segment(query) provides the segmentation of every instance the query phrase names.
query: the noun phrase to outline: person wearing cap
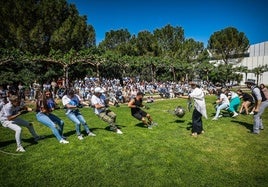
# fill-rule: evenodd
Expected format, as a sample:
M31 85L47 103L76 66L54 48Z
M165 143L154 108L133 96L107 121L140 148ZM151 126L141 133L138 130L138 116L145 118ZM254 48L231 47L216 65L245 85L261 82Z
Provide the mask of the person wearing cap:
M66 114L69 119L75 124L75 128L77 136L79 140L83 140L84 139L80 129L81 124L83 126L88 136L97 136L92 132L90 131L89 127L86 122L84 118L79 109L79 108L85 104L86 103L83 103L79 95L77 95L73 89L69 89L66 94L62 97L62 103L66 110Z
M252 96L254 97L255 101L255 107L253 111L254 113L254 121L252 133L255 134L259 134L261 129L262 131L264 128L261 117L263 113L268 106L268 101L265 96L261 89L255 84L255 80L249 79L251 80L247 80L245 83L250 90L251 88Z
M204 132L202 118L202 116L206 118L207 120L207 114L205 100L203 91L201 90L197 84L197 83L192 81L188 84L191 85L192 91L188 96L185 96L181 95L178 97L182 98L189 99L189 98L194 100L194 109L192 115L192 133L191 135L195 137L199 134L203 134Z
M129 101L128 106L130 109L131 107L131 114L132 116L140 121L142 121L145 126L150 129L155 125L157 125L157 123L153 122L151 115L146 112L140 108L142 107L146 108L147 107L142 104L143 98L143 93L139 91L140 92L137 92L136 96ZM147 121L146 119L147 117Z
M108 108L108 103L106 98L104 94L103 96L104 91L101 87L97 87L94 89L94 93L92 96L91 100L91 104L94 108L94 113L101 119L109 124L111 130L117 133L118 134L123 134L121 130L117 127L116 122L116 114Z

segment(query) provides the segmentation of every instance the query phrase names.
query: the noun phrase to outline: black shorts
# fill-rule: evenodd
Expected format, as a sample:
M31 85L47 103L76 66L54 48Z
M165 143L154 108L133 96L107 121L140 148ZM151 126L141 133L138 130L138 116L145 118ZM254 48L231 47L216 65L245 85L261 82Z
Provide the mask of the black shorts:
M132 116L139 120L142 120L142 118L147 116L147 113L145 111L141 110L138 111L134 113L132 113Z

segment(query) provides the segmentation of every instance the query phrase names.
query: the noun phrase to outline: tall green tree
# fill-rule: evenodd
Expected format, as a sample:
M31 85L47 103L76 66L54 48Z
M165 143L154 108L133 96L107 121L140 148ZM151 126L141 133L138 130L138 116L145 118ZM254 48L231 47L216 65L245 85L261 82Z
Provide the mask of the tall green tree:
M68 51L72 48L79 51L81 48L94 45L95 39L94 41L95 33L93 27L87 25L85 16L80 16L74 4L69 4L64 0L10 0L8 1L1 1L0 12L1 29L0 30L0 48L15 48L23 51L27 51L36 54L41 54L45 55L49 54L50 49Z
M239 32L236 28L233 27L229 27L222 30L215 32L211 35L209 40L208 43L208 48L217 59L223 60L225 64L228 64L230 59L236 57L242 56L243 57L245 52L246 52L249 47L249 41L246 36L243 32Z
M211 35L209 40L208 43L208 48L213 55L217 60L222 60L226 66L226 73L223 77L223 78L225 82L229 82L230 80L230 76L232 73L233 63L231 63L231 59L238 58L243 58L245 53L249 47L249 41L246 36L243 32L239 32L236 28L232 27L229 27L222 30L215 32Z

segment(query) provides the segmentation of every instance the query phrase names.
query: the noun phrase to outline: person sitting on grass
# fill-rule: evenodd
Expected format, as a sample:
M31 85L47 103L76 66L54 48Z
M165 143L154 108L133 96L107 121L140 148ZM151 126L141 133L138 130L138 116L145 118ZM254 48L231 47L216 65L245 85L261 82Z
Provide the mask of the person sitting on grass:
M229 108L230 104L228 97L223 93L222 89L217 89L216 93L218 97L216 101L216 113L213 119L211 120L219 120L217 119L222 116L220 114L221 110L227 110Z
M143 100L144 93L140 92L141 91L137 92L136 97L133 98L129 101L128 106L130 109L131 107L131 115L135 118L142 122L147 128L151 129L152 127L153 126L158 124L154 122L153 121L151 115L141 109L141 107L147 108L142 104ZM147 117L147 121L146 119Z
M104 95L103 96L104 91L101 87L97 87L94 89L94 93L91 99L91 104L94 109L95 114L101 119L109 124L111 130L117 133L118 134L123 134L123 132L117 127L116 122L116 114L108 108L108 101Z
M23 126L26 127L34 138L35 142L42 138L41 137L37 135L37 134L34 129L33 124L18 117L23 113L29 112L23 108L22 110L20 106L20 101L17 95L12 95L7 99L10 101L8 102L2 106L2 108L0 112L0 120L3 127L9 128L14 131L15 131L15 139L17 144L17 148L16 151L19 152L25 152L25 150L22 145L21 140L21 134L22 128L19 126Z
M67 144L70 142L66 140L65 141L65 136L64 138L63 133L64 122L58 117L52 113L55 109L56 107L56 103L55 105L54 100L52 94L49 90L48 90L44 92L44 96L40 90L37 94L36 109L36 119L42 124L50 128L57 139L61 144ZM57 123L57 127L56 125Z
M66 114L69 119L75 124L76 133L79 140L83 140L84 139L82 133L81 135L80 127L82 124L88 136L97 136L92 132L91 132L82 114L80 113L79 108L80 107L84 104L79 96L80 95L75 94L75 93L74 89L69 89L67 94L62 97L62 101L63 105L66 109Z

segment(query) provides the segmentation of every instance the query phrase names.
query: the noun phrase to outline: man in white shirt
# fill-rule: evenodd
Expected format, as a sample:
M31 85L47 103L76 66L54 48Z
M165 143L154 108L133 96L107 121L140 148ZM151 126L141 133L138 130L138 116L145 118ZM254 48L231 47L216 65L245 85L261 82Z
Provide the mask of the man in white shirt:
M98 87L97 86L94 90L94 94L92 96L91 100L91 104L94 108L94 111L97 116L109 124L111 130L116 132L118 134L123 134L121 130L116 126L116 114L108 108L108 104L104 95L103 94L104 90L102 88Z

